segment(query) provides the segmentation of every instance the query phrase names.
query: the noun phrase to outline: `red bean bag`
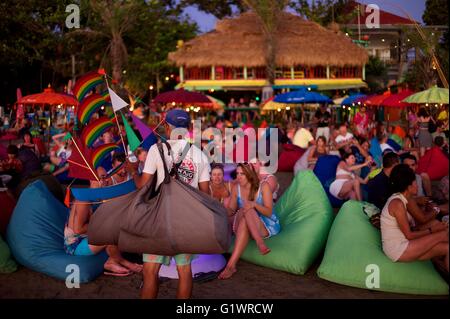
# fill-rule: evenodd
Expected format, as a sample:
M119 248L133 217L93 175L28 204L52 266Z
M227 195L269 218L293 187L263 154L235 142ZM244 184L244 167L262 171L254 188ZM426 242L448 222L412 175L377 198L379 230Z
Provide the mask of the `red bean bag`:
M435 146L425 153L425 155L419 159L417 173L427 173L432 181L436 180L440 180L449 174L449 160L442 150L439 147Z
M1 202L0 209L0 235L4 237L5 237L7 227L15 206L16 206L16 201L5 191L0 191L0 204Z
M278 161L278 171L287 172L293 172L293 169L295 164L298 160L305 152L306 150L295 145L291 144L283 144L283 149L281 153L280 154Z

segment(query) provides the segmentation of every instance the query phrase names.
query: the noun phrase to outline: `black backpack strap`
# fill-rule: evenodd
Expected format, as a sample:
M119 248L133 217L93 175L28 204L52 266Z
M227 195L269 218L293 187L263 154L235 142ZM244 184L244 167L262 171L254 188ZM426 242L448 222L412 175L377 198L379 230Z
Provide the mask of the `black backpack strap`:
M192 144L188 142L185 146L182 152L175 162L174 161L171 173L171 175L176 177L178 180L178 174L179 168L181 165L184 159L192 146Z
M166 184L170 182L170 174L168 169L167 166L165 159L164 151L163 150L162 143L158 142L157 145L159 151L163 164L165 176L164 179L164 183L166 183ZM169 155L170 153L170 148L169 149ZM167 146L169 147L171 146Z

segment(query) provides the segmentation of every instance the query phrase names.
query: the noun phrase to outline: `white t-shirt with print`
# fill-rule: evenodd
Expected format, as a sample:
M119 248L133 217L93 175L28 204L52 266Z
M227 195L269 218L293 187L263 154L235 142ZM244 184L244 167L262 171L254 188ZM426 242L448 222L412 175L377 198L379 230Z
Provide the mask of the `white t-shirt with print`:
M338 143L346 142L350 141L354 137L352 133L347 132L345 136L339 135L335 138L335 142Z
M210 165L208 161L208 157L196 146L192 145L178 169L178 175L181 180L197 189L200 182L208 182L210 179ZM153 144L149 150L148 153L143 170L144 173L153 174L157 173L157 188L165 179L164 168L157 144ZM168 142L171 147L171 156L168 152L167 146L163 143L163 149L168 170L170 171L173 165L174 161L178 161L187 144L187 140L168 140Z

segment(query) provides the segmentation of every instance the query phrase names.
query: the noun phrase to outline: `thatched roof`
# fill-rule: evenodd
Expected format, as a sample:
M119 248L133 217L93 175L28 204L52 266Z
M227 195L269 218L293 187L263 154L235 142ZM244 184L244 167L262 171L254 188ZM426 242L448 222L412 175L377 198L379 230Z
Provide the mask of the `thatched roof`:
M253 12L246 12L235 18L224 19L218 22L215 30L199 36L187 42L175 52L169 53L169 60L179 66L200 67L215 65L232 67L243 66L253 67L265 65L265 51L266 47L260 21ZM323 27L316 23L305 20L298 16L286 12L282 14L279 30L276 35L277 42L276 59L277 66L286 66L301 65L308 66L325 65L342 66L346 65L361 66L367 62L368 56L366 50L352 43L350 38L341 33Z

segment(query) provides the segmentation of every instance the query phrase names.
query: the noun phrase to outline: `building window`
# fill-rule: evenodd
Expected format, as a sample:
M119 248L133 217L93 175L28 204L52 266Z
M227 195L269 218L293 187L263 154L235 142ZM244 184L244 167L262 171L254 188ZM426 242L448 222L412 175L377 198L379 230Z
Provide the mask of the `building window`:
M211 67L200 67L202 68L196 67L192 67L190 68L186 68L185 73L185 79L188 80L210 80L211 78Z
M330 78L361 78L362 76L362 72L361 67L347 66L343 66L345 67L331 67L330 70Z

